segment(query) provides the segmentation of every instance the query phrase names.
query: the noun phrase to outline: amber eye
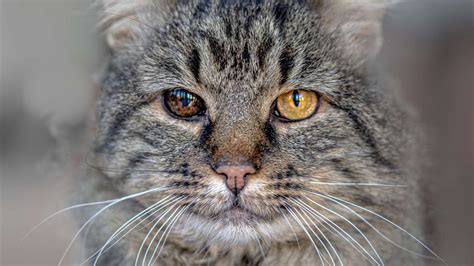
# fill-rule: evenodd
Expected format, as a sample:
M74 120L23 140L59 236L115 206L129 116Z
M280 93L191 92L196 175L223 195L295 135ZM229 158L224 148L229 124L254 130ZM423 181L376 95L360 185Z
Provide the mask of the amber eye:
M302 120L309 117L317 110L318 104L318 96L315 92L306 90L293 90L279 96L276 101L275 114L278 117L288 121L297 121Z
M205 105L203 100L198 96L186 90L179 88L178 88L164 92L164 103L167 109L173 114L179 117L188 118L203 114L205 110Z

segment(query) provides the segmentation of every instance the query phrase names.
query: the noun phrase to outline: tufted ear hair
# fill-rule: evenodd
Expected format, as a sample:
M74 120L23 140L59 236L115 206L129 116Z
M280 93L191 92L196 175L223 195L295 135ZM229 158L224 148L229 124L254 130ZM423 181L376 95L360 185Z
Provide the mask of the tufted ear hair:
M113 49L122 47L132 42L136 42L141 37L143 32L152 27L151 20L148 20L152 14L156 14L153 18L153 23L159 22L160 17L158 14L168 10L167 9L173 5L174 0L99 0L98 4L102 13L101 26L105 29L107 44Z
M332 35L336 37L343 55L355 65L360 65L376 56L382 46L382 22L384 13L388 7L396 3L398 0L320 0L315 3L317 9L321 15L323 21L323 25Z

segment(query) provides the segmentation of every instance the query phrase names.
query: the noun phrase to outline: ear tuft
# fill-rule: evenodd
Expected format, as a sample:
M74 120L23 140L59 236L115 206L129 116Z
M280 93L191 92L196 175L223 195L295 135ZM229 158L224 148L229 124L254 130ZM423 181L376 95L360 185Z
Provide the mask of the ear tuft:
M335 35L340 43L340 48L344 56L356 65L360 65L377 55L382 46L382 22L385 10L391 5L395 4L397 0L322 0L317 3L317 7L321 14L324 24L327 30Z
M131 1L117 0L100 0L99 5L101 6L102 16L101 24L105 30L107 43L113 49L122 47L136 39L146 23L142 21L144 16L155 6L152 0L135 0Z

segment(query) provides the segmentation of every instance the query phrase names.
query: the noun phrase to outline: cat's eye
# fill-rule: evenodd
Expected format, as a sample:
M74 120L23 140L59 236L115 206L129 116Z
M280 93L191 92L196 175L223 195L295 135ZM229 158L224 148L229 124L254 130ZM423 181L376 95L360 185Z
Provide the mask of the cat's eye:
M276 101L276 105L274 111L275 116L286 121L297 121L305 119L309 117L314 114L317 110L318 106L318 95L314 91L304 90L293 90L283 94L278 97Z
M185 118L189 118L204 114L205 109L205 105L203 100L199 96L184 89L180 88L176 88L171 90L166 91L163 95L164 103L169 112L179 117Z

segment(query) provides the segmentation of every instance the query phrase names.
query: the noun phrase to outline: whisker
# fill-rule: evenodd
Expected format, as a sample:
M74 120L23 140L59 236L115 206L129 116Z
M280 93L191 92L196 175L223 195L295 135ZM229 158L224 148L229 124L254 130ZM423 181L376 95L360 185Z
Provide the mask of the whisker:
M64 208L55 212L44 219L38 224L31 229L30 230L30 231L21 239L24 240L29 237L32 233L45 223L57 215L58 215L69 210L75 209L78 208L92 206L101 205L109 203L114 202L120 199L121 198L117 198L117 199L108 200L95 202L79 204Z
M366 257L368 256L362 252L363 251L366 253L368 254L367 250L356 240L348 233L328 218L301 200L299 200L303 205L302 207L306 208L312 215L318 217L339 235L360 253L365 258L370 262L370 258ZM361 252L352 242L356 243L362 250ZM353 241L349 241L342 233L343 233ZM323 224L320 225L324 226Z
M150 265L154 255L158 247L158 246L166 232L169 227L170 226L166 227L166 225L169 221L170 225L181 212L183 208L184 207L178 206L176 210L171 214L156 232L153 237L145 253L144 258L142 264L144 266L145 264L146 258L149 251L152 246L154 241L159 234L162 229L165 228L165 230L161 235L159 241L156 246L149 261L148 265Z
M320 185L337 186L364 186L383 187L407 187L407 185L390 184L372 183L363 183L357 182L353 183L339 182L326 182L312 181L309 183L314 184Z
M265 265L265 263L267 260L266 261L266 256L262 246L261 243L261 241L258 237L257 242L258 246L261 254L263 258L262 265Z
M324 262L321 254L319 249L309 233L301 222L299 218L291 211L292 208L288 206L290 208L285 208L293 217L296 222L297 222L306 234L316 250L316 251L318 255L322 265L324 265Z
M301 248L298 237L295 230L294 229L289 220L285 214L284 212L280 211L279 212L284 218L289 226L291 231L292 231L296 241L299 249Z
M174 201L170 201L168 202L162 206L155 210L150 214L146 217L142 219L144 220L142 221L137 224L130 229L128 230L126 234L127 234L133 230L135 228L143 223L143 221L148 219L149 218L155 215L164 208L172 204L173 202ZM139 230L141 230L145 228L147 228L152 224L153 224L155 220L153 220L149 222L142 226Z
M162 191L166 189L165 187L159 187L157 188L149 189L149 190L137 193L123 197L117 200L110 203L106 206L101 209L88 219L80 228L69 243L60 260L58 264L59 265L61 265L65 258L68 252L77 238L85 227L93 221L97 216L110 207L111 207L117 204L126 200L144 195L153 192Z
M176 205L183 200L184 200L184 197L179 197L181 198L176 199L173 205L168 208L160 217L156 218L156 221L147 234L143 240L139 249L137 255L135 262L135 266L139 265L138 264L138 261L142 250L147 240L151 233L166 214L172 210L175 205ZM154 239L153 239L148 246L145 254L143 260L143 265L150 247ZM170 217L177 211L175 210L171 215Z
M296 200L290 199L290 200L298 206L302 212L308 219L318 231L326 241L329 245L330 247L333 251L339 261L341 265L343 265L342 261L338 253L334 247L331 242L319 228L314 222L308 215L304 210L303 206L298 202ZM325 244L321 241L321 242L325 248L330 257L333 264L334 265L336 264L331 254Z
M384 264L378 253L372 244L368 239L364 233L353 223L347 219L347 218L340 214L316 202L309 198L310 197L305 196L305 198L315 204L329 212L330 212L339 217L345 221L353 227L364 239L369 245L379 260L378 262L369 252L366 252L369 257L378 265L382 265Z
M294 210L299 216L303 221L309 229L321 244L326 252L328 254L333 265L335 265L335 262L332 256L332 255L324 242L319 236L312 228L311 226L306 220L300 212L295 208L294 209ZM323 258L328 264L330 264L328 260L327 260L324 255ZM297 207L299 207L297 203ZM303 210L299 209L303 212ZM318 228L317 228L318 230L320 229Z
M88 251L86 251L87 245L84 243L87 243L87 238L88 238L91 227L89 224L86 228L86 229L83 236L82 241L84 244L83 246L82 244L81 251L81 257L79 258L83 258L87 256L86 252Z
M184 228L188 228L188 224L191 218L191 213L187 213L187 217L186 221L182 227ZM189 207L190 209L191 207L198 199L198 197L195 197L191 202L187 204ZM181 231L181 236L184 236L184 231L185 230Z
M168 227L165 230L161 236L150 259L150 261L148 265L150 266L155 263L155 262L159 257L164 247L166 240L171 232L175 224L184 213L189 207L189 205L185 207L182 207L180 212L175 216ZM163 240L163 244L162 244L160 249L156 257L157 258L154 258L158 247L160 246L163 236L165 236Z
M104 253L111 248L122 239L137 227L143 223L143 221L144 221L151 217L155 215L160 211L166 207L170 205L175 201L172 200L164 204L157 209L156 209L151 213L146 216L143 220L135 225L131 228L123 235L104 251ZM141 230L148 227L155 222L153 220L142 226L139 230Z
M383 216L368 209L348 201L329 195L322 194L314 191L309 191L314 194L330 200L348 209L363 220L367 224L376 232L382 237L393 245L414 255L426 258L433 258L428 256L421 254L406 248L394 242L382 233L364 218L359 214L347 206L342 203L344 203L367 212L375 216L392 225L406 234L422 246L435 257L439 260L446 265L448 264L438 255L433 251L425 244L406 230L400 226Z
M148 213L153 212L147 216L144 220L151 216L155 213L161 209L166 206L166 203L172 201L171 194L145 209L130 219L119 228L111 235L103 246L84 262L81 265L88 261L91 258L97 255L93 265L96 265L100 257L104 252L105 249L110 242L115 239L116 236L122 232L137 220L144 216ZM118 240L111 245L107 250L111 248L119 241L125 237L128 233L139 225L144 221L138 223L134 226Z

